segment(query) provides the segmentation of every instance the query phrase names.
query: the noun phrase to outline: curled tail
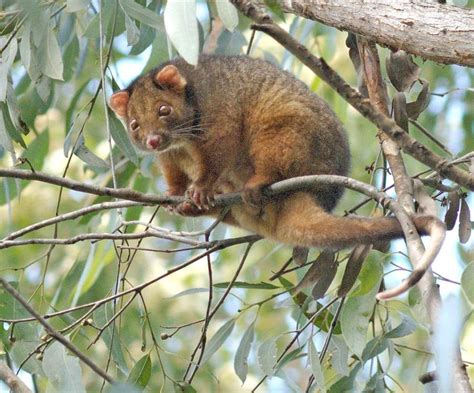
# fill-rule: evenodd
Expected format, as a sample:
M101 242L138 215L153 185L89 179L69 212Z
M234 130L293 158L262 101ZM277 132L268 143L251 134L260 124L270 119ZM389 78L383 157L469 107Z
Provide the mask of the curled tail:
M309 194L297 193L286 199L277 214L274 227L267 233L262 234L281 242L295 246L339 249L353 246L359 244L370 244L403 237L403 232L400 224L396 218L392 217L375 218L353 217L339 217L328 213L314 203ZM413 216L413 222L420 234L431 236L431 241L421 259L416 263L416 267L407 279L400 285L392 289L382 292L377 295L378 300L387 299L397 296L406 291L417 283L428 269L441 248L445 235L445 225L434 216Z

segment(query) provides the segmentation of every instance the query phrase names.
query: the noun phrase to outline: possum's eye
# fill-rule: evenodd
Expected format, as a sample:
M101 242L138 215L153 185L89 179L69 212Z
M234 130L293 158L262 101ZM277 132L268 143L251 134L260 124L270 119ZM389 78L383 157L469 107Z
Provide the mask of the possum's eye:
M139 124L137 120L135 119L133 119L129 122L129 126L132 131L137 131L135 130L139 129Z
M160 117L168 116L171 112L171 107L166 105L161 105L158 110L158 113Z

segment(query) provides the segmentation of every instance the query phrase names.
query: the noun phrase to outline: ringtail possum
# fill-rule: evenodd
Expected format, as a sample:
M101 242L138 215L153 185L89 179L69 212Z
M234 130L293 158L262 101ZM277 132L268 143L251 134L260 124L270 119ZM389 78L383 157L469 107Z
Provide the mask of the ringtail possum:
M216 215L220 212L212 206L216 194L241 191L244 203L232 206L224 221L280 242L297 247L312 247L338 249L359 244L366 244L403 237L401 226L395 218L338 217L331 213L343 193L343 187L335 185L316 185L309 190L291 193L265 199L262 193L264 187L281 180L299 176L321 174L348 175L350 163L350 153L346 133L337 117L325 102L289 73L268 62L244 56L222 56L202 55L197 66L188 65L181 57L165 63L133 81L127 88L114 93L110 100L110 107L126 122L130 137L140 149L156 152L162 172L168 186L168 195L188 195L193 202L185 202L175 208L176 212L185 216ZM420 234L431 233L440 222L433 217L417 215L412 219ZM396 295L414 284L412 280L389 294ZM419 280L424 270L414 279Z

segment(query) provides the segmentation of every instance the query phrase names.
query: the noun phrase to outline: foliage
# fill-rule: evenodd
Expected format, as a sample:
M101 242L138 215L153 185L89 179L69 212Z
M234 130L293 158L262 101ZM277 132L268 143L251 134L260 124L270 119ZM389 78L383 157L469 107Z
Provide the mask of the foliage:
M409 266L399 241L386 254L373 250L354 272L344 274L350 254L341 250L332 259L328 275L298 293L294 289L311 267L290 268L276 279L269 279L289 257L290 249L265 240L199 248L200 242L235 238L245 233L219 225L208 234L209 219L180 219L159 208L137 204L119 209L99 208L16 237L11 233L45 219L90 206L115 201L111 196L96 196L47 184L0 177L2 276L15 286L26 300L78 349L121 384L108 386L107 391L224 391L250 389L261 383L269 391L304 391L305 387L332 392L349 391L423 390L417 376L432 369L427 320L416 287L404 298L378 304L374 299L383 281L388 287L402 280ZM151 157L136 152L122 124L106 106L110 92L126 86L136 75L178 54L194 65L203 48L221 54L243 54L249 45L249 24L227 0L205 1L109 0L69 0L65 1L5 0L0 15L0 161L3 168L17 166L101 186L128 187L137 191L161 194L165 188ZM403 65L392 59L387 49L380 49L381 59L387 59L386 78L396 118L418 141L450 160L474 151L473 71L468 69L404 58ZM96 391L104 388L102 379L51 336L33 317L21 305L8 293L0 288L0 332L3 357L29 381L32 375L39 391L54 390ZM458 297L457 321L467 337L472 330L474 273L469 202L473 197L463 188L437 190L435 182L426 181L427 189L449 226L458 228L461 243L451 234L434 270L441 289ZM326 99L348 129L353 155L352 176L382 188L392 184L380 155L374 127L349 108L346 102L270 39L257 32L250 54L272 61L301 78L317 93ZM358 78L343 42L347 35L321 24L283 14L274 1L267 4L291 34L338 70L354 86ZM363 197L347 191L338 213L354 209L361 214L381 214L374 202L361 204ZM407 162L411 176L427 169L410 158ZM50 239L72 239L89 234L89 240L56 245ZM162 230L158 236L145 237L148 222ZM210 18L220 18L224 27L216 33ZM474 347L465 339L466 355L473 361ZM200 238L185 236L189 231L202 231ZM312 249L308 259L313 262L320 253ZM323 288L326 295L319 300L312 297ZM344 297L336 294L344 279Z

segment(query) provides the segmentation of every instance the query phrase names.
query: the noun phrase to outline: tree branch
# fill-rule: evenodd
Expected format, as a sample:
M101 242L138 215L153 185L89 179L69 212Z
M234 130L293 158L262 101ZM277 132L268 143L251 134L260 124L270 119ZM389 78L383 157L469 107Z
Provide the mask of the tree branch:
M49 335L58 341L74 354L98 375L110 383L114 383L114 379L99 367L87 356L86 356L69 341L65 336L58 332L50 325L48 321L36 312L21 295L16 289L7 282L4 278L0 277L0 283L8 293L16 299L45 329L48 335Z
M329 26L363 36L372 41L395 50L401 49L409 53L443 64L456 64L474 67L474 46L472 37L474 33L474 10L443 4L439 4L433 1L387 0L278 0L284 12L292 13L305 18L319 21Z
M31 393L31 391L23 382L7 365L4 361L0 361L0 380L4 382L10 389L12 393Z

